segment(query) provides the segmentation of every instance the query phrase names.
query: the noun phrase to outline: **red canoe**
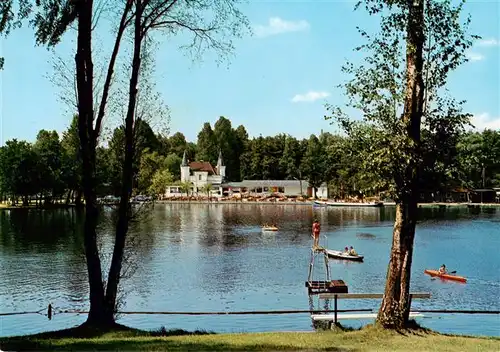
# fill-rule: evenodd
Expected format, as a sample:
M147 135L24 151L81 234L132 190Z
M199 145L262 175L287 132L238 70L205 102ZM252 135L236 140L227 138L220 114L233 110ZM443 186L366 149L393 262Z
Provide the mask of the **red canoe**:
M429 275L433 277L438 277L444 279L462 282L464 283L468 280L464 277L456 275L450 274L440 274L438 270L427 269L423 271L425 272L424 273Z

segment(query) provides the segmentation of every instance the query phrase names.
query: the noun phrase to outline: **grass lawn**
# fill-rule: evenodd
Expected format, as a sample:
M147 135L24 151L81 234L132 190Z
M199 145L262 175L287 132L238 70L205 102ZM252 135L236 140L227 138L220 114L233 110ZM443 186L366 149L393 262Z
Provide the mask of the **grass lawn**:
M125 328L118 331L104 333L84 331L78 328L22 337L16 337L0 339L0 349L4 351L35 350L70 350L74 351L111 350L121 351L142 350L156 351L160 350L179 351L231 351L240 350L255 351L296 350L311 351L315 350L334 351L475 351L500 351L500 338L484 338L444 335L425 330L413 330L402 333L386 331L370 326L363 329L354 331L296 332L269 333L221 334L188 334L182 331L173 331L149 332Z

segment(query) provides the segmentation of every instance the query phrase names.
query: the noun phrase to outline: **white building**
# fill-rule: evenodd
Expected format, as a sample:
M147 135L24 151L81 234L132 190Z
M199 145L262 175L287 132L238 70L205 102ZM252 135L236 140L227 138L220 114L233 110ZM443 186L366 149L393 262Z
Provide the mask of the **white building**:
M243 193L255 196L261 196L276 193L289 197L300 196L311 197L315 196L314 188L310 187L307 180L244 180L240 182L232 182L224 183L222 186L223 195L243 194ZM316 195L319 198L328 198L328 191L326 183L323 183L318 189Z
M290 197L298 196L313 197L315 196L314 188L310 187L307 180L244 180L240 182L229 182L225 183L225 175L226 167L223 163L222 153L220 151L217 163L215 169L209 162L203 161L188 162L186 152L184 152L181 167L181 182L192 184L189 195L199 195L206 196L205 185L211 185L211 196L217 197L230 196L241 194L248 194L254 196L261 196L275 193ZM172 185L167 187L165 194L166 198L186 196L186 192L181 189L180 185ZM316 193L317 198L328 198L328 189L325 182L318 189Z
M186 152L184 153L180 168L181 174L181 182L186 183L191 183L192 187L189 193L196 195L207 195L203 188L207 185L211 185L211 196L222 196L222 184L224 180L226 167L223 163L222 155L221 151L215 169L209 162L201 161L188 162ZM166 188L165 197L178 197L183 195L180 185L173 185Z

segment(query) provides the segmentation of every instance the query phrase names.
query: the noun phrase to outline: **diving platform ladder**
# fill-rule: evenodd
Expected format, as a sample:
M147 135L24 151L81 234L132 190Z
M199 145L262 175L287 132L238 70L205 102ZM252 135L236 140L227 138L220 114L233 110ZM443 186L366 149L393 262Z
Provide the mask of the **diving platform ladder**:
M308 289L309 296L310 295L325 293L348 293L348 289L343 280L331 280L331 273L327 248L328 244L327 237L323 235L324 241L326 245L324 248L319 242L319 246L311 248L311 252L308 275L305 285ZM317 260L318 256L322 256L324 264L324 280L315 279L314 275L315 263Z

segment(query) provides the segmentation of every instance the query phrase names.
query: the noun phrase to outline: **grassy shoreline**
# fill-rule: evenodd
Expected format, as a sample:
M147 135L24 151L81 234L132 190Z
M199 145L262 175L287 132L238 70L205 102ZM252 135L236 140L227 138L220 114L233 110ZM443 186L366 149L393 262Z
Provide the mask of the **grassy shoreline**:
M400 332L386 331L371 325L360 330L348 331L341 330L316 332L283 332L216 334L200 332L189 333L181 330L168 331L162 330L151 332L134 329L121 326L121 328L106 332L84 330L80 327L28 336L0 338L0 349L9 351L42 350L69 350L78 351L101 350L131 350L216 351L273 351L277 350L330 351L491 351L500 351L500 338L444 335L426 329L410 330Z

